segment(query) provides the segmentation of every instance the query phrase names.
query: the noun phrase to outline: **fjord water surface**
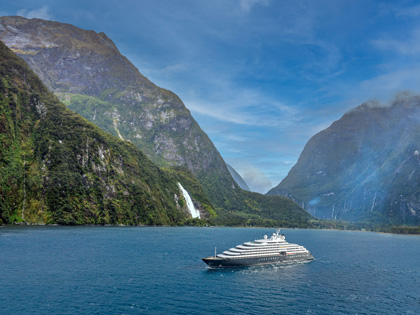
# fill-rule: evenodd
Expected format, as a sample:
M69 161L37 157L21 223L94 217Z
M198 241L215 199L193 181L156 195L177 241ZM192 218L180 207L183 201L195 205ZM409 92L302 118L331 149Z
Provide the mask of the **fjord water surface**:
M420 314L420 237L371 233L315 230L282 230L289 242L301 244L311 251L316 260L310 263L285 266L252 267L243 269L209 270L200 259L213 254L215 245L220 252L234 246L273 233L273 229L172 227L0 227L0 306L0 314L203 314L210 313L233 314Z

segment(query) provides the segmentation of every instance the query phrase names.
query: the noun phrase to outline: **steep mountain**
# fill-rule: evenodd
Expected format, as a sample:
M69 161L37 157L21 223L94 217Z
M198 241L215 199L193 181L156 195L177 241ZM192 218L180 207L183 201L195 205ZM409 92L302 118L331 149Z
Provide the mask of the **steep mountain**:
M351 220L368 220L398 224L420 224L420 96L402 95L395 99L391 106L384 107L374 103L365 103L347 113L339 120L310 139L300 156L299 160L282 182L267 194L289 196L316 217Z
M201 130L179 98L171 92L157 87L139 72L119 51L113 42L103 33L83 30L68 24L36 19L26 19L18 17L1 17L0 39L19 56L24 59L31 69L37 73L47 87L64 101L69 108L78 112L96 124L104 130L138 146L152 159L162 165L182 165L194 172L213 170L213 164L224 164L210 140Z
M180 99L174 93L156 86L140 73L119 51L113 42L103 33L83 30L72 25L37 19L27 19L19 17L0 17L0 39L19 56L24 59L29 66L43 81L67 106L109 133L131 142L145 152L150 159L161 166L177 165L186 167L195 175L204 186L209 196L221 207L225 202L212 194L215 186L231 189L236 186L221 156L205 133L200 128Z
M192 192L195 197L200 201L202 214L208 216L212 210L198 184L178 170L164 171L155 165L134 145L120 140L102 130L79 115L66 108L44 85L20 58L0 41L0 223L24 222L31 223L92 224L179 224L189 217L184 198L177 184L179 182Z
M228 164L226 164L227 167L229 172L235 181L239 186L241 188L245 190L250 191L250 189L246 182L243 179L240 175L233 167Z
M198 180L217 212L224 217L236 212L245 224L251 218L273 218L292 217L294 222L302 222L312 217L302 209L285 198L279 197L267 197L243 191L234 181L219 153L205 133L200 128L182 102L174 93L156 86L141 74L119 51L115 45L105 34L80 29L72 25L37 19L27 19L20 17L0 17L0 39L25 61L47 86L54 93L70 108L94 123L102 129L131 143L145 152L150 159L161 167L180 166L188 169Z

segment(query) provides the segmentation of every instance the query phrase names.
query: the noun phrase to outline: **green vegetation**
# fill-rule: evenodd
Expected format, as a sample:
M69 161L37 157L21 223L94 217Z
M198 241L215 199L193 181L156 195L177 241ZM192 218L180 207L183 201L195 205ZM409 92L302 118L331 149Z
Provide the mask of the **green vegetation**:
M2 23L21 35L31 39L31 45L22 46L13 44L13 48L33 69L43 79L45 84L70 108L105 131L115 136L119 136L139 149L157 165L166 169L165 173L175 181L179 181L190 193L195 202L206 215L205 219L216 221L222 224L239 215L244 220L257 224L278 224L275 222L287 222L291 225L301 226L312 217L295 204L284 198L273 198L251 193L243 192L233 180L221 156L209 138L201 129L177 95L167 90L158 87L146 78L123 56L118 51L113 42L104 35L80 29L69 24L16 17L1 18ZM108 172L109 164L101 165L101 158L92 159L86 164L86 155L80 163L85 165L96 165L92 175L82 177L82 184L89 180L89 188L105 182L105 188L110 187L98 172L102 174ZM50 148L58 151L54 153L65 155L78 150L77 146L64 150L62 146ZM174 175L175 170L170 170L175 164L190 170L190 173ZM80 184L80 177L69 177L69 185L64 187L73 188ZM52 37L56 46L52 49L39 44ZM63 159L63 173L73 164ZM175 206L182 208L185 204L182 198L178 198ZM91 202L95 204L104 199L99 196ZM79 141L81 147L86 147L86 141ZM120 210L123 205L119 204L113 207ZM123 188L112 184L115 190ZM59 66L55 60L63 60ZM27 47L37 54L31 54ZM45 142L44 147L51 147ZM92 182L98 177L98 182ZM114 160L110 159L110 166ZM187 224L194 224L194 220ZM117 170L122 168L116 165ZM60 134L58 140L62 140Z
M174 166L164 170L167 172L188 191L191 196L193 196L196 208L205 210L206 216L202 219L216 217L217 215L209 199L205 193L201 185L197 180L193 174L187 169L183 167L179 166ZM180 206L184 206L184 202L182 198L178 201L181 203ZM198 225L205 224L203 219L203 222L200 222Z
M279 224L298 227L307 226L306 221L312 217L293 202L286 198L276 196L270 197L245 191L239 188L230 175L223 160L208 138L186 112L184 107L179 104L179 99L171 92L155 87L148 101L143 101L141 109L119 105L125 102L124 95L129 92L116 88L106 90L96 96L66 93L58 93L58 95L68 107L113 135L118 136L113 119L117 120L118 128L124 139L128 140L147 154L154 162L162 167L168 172L189 191L197 205L205 210L210 220L202 222L212 225L250 225L275 226ZM165 97L177 103L178 110L173 114L190 121L189 128L177 128L176 132L169 128L168 123L162 120L154 120L152 129L148 130L140 121L133 118L129 127L126 121L135 113L141 116L148 111L154 112L154 117L159 117L159 110L153 109L152 103L159 97ZM157 138L174 143L174 152L156 151L156 144L151 140ZM170 166L180 157L184 158L197 168L194 173L183 166ZM199 139L200 148L189 148L185 146L186 138L189 142L194 138ZM202 168L202 160L209 160L208 156L212 156L211 163L208 167ZM180 206L184 206L182 198L178 202Z
M101 111L107 111L111 113L113 109L113 105L108 102L102 101L98 98L94 97L76 94L75 95L67 94L58 95L62 101L67 107L81 115L83 117L90 121L95 122L96 119L101 120L95 124L103 126L101 129L116 136L118 136L113 126L113 119L111 114L107 115L97 115L97 107L101 114Z
M380 230L382 231L380 232L388 232L396 234L420 234L420 226L392 226L392 227Z
M0 44L0 223L7 224L19 222L36 223L80 224L122 224L126 225L151 224L182 224L189 221L184 208L176 204L174 196L180 194L176 181L186 175L180 170L164 171L156 166L135 146L106 133L77 114L69 110L52 95L26 65L5 46ZM213 210L197 182L182 182L196 193L205 209L211 213Z

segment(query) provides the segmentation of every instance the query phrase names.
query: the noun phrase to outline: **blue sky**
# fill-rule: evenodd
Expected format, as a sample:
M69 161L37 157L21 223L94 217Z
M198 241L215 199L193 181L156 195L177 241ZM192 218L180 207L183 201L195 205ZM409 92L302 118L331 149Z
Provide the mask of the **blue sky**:
M350 109L368 100L375 99L387 104L401 89L420 93L420 3L415 1L379 1L311 0L307 1L271 0L146 0L74 0L70 1L52 0L1 0L0 15L21 15L29 18L36 17L70 23L82 28L106 33L145 76L158 85L179 95L200 125L213 141L227 163L231 164L244 178L253 190L263 192L278 184L296 162L306 142L316 133L327 127Z

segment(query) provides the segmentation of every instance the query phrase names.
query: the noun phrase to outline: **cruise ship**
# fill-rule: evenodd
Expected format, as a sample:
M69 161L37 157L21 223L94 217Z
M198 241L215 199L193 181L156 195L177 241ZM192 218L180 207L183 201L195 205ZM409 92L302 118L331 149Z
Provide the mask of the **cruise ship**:
M284 234L280 234L280 230L277 230L269 239L266 234L263 239L259 239L252 242L246 242L242 244L223 252L222 254L215 254L215 256L207 257L202 259L206 264L212 268L235 267L240 267L260 265L285 263L306 262L314 260L314 258L310 252L304 247L296 244L288 243L285 239Z

